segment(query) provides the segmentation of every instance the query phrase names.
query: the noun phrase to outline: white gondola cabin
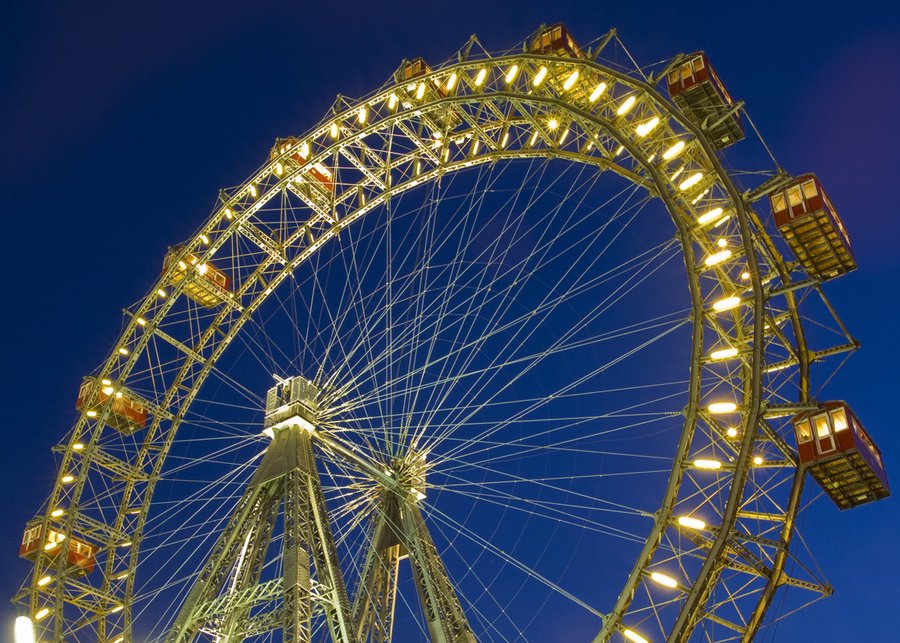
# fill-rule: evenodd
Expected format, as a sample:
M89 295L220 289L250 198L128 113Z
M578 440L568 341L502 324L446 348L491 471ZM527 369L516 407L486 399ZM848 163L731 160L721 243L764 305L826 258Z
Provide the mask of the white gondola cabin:
M857 265L852 253L849 237L838 215L815 175L807 174L794 179L782 188L770 194L769 199L776 225L784 238L808 274L823 280L833 278L856 269Z
M209 262L201 263L198 257L191 253L180 259L181 247L171 248L165 258L163 270L167 270L173 265L177 265L172 278L173 284L188 279L183 291L186 295L203 306L209 308L216 306L228 299L231 291L231 279L224 273Z
M42 548L46 555L55 559L64 548L63 544L66 539L66 535L54 529L47 529L47 538L42 538L42 523L37 519L28 524L24 532L19 551L20 557L33 561L37 559L38 549ZM66 560L69 573L76 575L83 575L92 572L96 564L97 546L75 537L69 537L68 548Z
M691 122L705 130L713 144L720 149L730 145L744 138L744 134L740 116L734 109L734 102L703 52L696 52L686 57L684 61L667 74L667 87L670 96Z
M840 400L822 403L818 409L798 414L793 421L799 456L801 463L841 510L887 497L890 492L881 453L848 405Z
M98 407L111 403L110 411L106 419L106 424L125 434L130 434L145 427L148 419L148 411L145 405L130 392L121 388L117 389L109 380L102 380L96 403ZM95 377L85 377L80 388L76 402L76 409L81 410L85 406L96 381ZM91 409L99 416L99 409Z

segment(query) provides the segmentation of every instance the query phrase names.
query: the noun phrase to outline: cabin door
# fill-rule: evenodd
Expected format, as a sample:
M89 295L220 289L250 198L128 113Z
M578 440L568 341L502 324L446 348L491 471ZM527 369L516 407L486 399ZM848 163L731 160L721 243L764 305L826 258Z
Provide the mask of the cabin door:
M814 426L815 444L817 455L826 455L836 451L836 446L835 437L827 414L824 413L813 418L812 421Z

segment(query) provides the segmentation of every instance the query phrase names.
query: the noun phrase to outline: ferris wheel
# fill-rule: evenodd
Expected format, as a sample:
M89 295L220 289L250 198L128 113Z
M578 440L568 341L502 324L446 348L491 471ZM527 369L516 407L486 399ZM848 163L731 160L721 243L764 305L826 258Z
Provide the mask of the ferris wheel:
M725 163L724 151L753 130L742 103L731 98L704 53L681 55L650 69L636 66L613 31L581 48L562 25L543 26L516 50L490 54L474 37L449 62L431 67L421 58L405 61L386 84L361 100L338 99L330 113L304 135L278 139L259 169L240 185L221 190L215 209L193 237L169 248L158 282L129 308L107 359L80 386L75 424L57 448L59 468L52 492L24 533L20 553L32 567L16 600L41 641L469 641L554 640L632 641L751 640L764 625L775 595L798 595L800 605L832 592L793 541L807 472L842 509L889 495L881 454L846 402L820 401L810 366L859 347L823 294L822 283L856 268L846 230L815 175L790 176L777 166L740 172Z

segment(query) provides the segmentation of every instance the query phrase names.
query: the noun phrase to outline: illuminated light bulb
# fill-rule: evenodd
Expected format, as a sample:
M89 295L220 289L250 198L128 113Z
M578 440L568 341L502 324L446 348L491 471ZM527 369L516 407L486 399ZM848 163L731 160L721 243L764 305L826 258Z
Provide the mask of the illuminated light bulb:
M749 280L751 275L750 274L749 272L745 271L741 273L741 279L745 280Z
M628 97L622 105L620 105L616 112L617 116L622 116L628 113L632 108L636 102L636 97L632 95Z
M715 360L729 359L738 355L738 349L733 347L728 347L730 348L721 349L710 352L710 359Z
M692 205L696 205L700 200L702 200L709 191L709 188L706 188L700 192L691 202Z
M478 150L480 145L480 141L476 140L474 140L472 146L472 154L474 155L476 154Z
M79 442L72 444L72 449L76 451L80 451L84 448L84 444Z
M709 459L697 459L693 461L693 466L700 469L713 470L717 470L721 468L722 464L720 461Z
M140 317L136 317L136 323L141 326L146 326L147 322L144 318Z
M736 427L728 427L726 431L726 435L730 438L734 438L738 436L738 431Z
M623 636L628 639L634 643L649 643L649 641L645 638L639 634L627 628L622 631Z
M61 508L57 508L50 512L51 517L59 517L65 514L65 510Z
M505 148L508 142L509 138L509 131L505 132L500 144L501 148Z
M202 263L197 266L197 270L200 275L205 275L208 270L208 268L207 264L203 263Z
M758 466L763 464L763 458L759 456L755 456L753 459L753 463Z
M121 605L121 604L114 607L110 610L110 613L115 613L120 611L124 609L124 605Z
M671 175L670 180L673 182L683 173L685 168L681 166L676 172Z
M200 237L199 237L203 244L208 245L210 241L209 240L208 236L205 234L201 234ZM255 197L255 192L254 195Z
M333 122L330 126L330 135L332 139L337 138L339 132L339 128L338 127L337 122Z
M651 580L657 583L666 587L673 588L677 588L678 584L675 579L665 574L658 572L652 572L650 575Z
M724 238L719 238L716 243L719 247L723 248L727 246L727 240L723 237Z
M280 177L283 173L283 166L279 161L275 166L275 174Z
M124 347L120 347L118 350L119 353L124 356L127 356L129 353L128 349Z
M552 131L556 129L559 125L559 121L555 118L551 118L548 122L548 128Z
M357 119L360 124L365 124L367 119L367 109L365 106L361 106L359 110L357 115Z
M573 87L579 76L579 70L574 70L569 76L564 83L563 86L564 91L568 91Z
M44 546L44 550L49 551L54 549L57 547L58 543L54 541L49 541L51 542L47 542Z
M656 153L652 154L651 155L647 160L649 162L653 162L653 161L656 157Z
M700 172L695 172L679 184L679 189L684 191L692 187L702 180L704 174Z
M508 70L505 76L505 80L507 84L512 83L515 79L518 73L519 68L517 64L513 64Z
M480 87L484 82L486 78L487 74L487 68L481 68L476 75L474 83L476 87Z
M62 477L61 480L62 483L66 484L70 483L74 481L74 476L67 474Z
M643 137L650 133L654 129L659 125L660 119L657 117L655 117L641 124L636 127L636 132L638 136Z
M230 208L226 208L224 212L225 215L227 219L231 220L233 216L233 212Z
M433 138L436 140L440 140L443 136L442 132L436 131L433 134Z
M716 219L720 218L723 213L723 209L720 207L716 207L703 214L698 217L697 222L700 225L704 225L711 222Z
M569 133L569 129L566 129L562 134L559 139L558 145L562 145L566 139Z
M708 267L716 265L725 261L730 258L732 254L730 250L726 249L719 252L713 254L709 256L704 260L704 264Z
M623 145L620 145L615 151L614 156L616 156L616 157L621 154L624 150L625 149Z
M713 303L713 309L718 312L721 312L733 309L737 307L741 304L741 298L734 296L730 296L719 300Z
M255 185L254 184L250 184L249 189L248 187L249 193L254 198L258 196L258 191Z
M714 227L719 227L725 223L730 217L731 216L727 214L719 220L714 224Z
M129 547L133 544L132 543L131 541L125 541L119 544L118 543L118 547L124 548Z
M115 390L112 386L103 386L101 390L107 396L112 394L116 391Z
M166 293L163 289L159 289L155 292L157 292L157 294L160 298L164 298L168 295Z
M180 260L178 262L179 267L183 270L186 270L187 266L187 265L184 261Z
M541 66L533 80L533 84L536 88L542 83L546 76L548 72L547 68L545 66Z
M663 154L663 159L670 160L676 157L684 151L685 145L685 141L678 141L666 150Z
M94 410L89 410L86 412L86 416L90 418L94 418L97 416L97 412Z
M128 577L128 572L126 571L120 573L113 578L116 580L122 580Z
M308 141L303 141L298 150L299 155L304 161L308 158L310 151L310 146Z
M106 378L105 378L101 380L101 382L104 386L108 386L112 384L111 380Z
M455 87L458 77L456 72L453 72L449 77L446 84L446 89L451 92Z
M53 580L52 576L46 575L48 576L44 576L37 581L37 585L42 587L47 585Z
M532 135L532 136L529 142L529 146L533 146L537 140L539 135L537 131Z
M420 101L424 97L425 89L425 82L420 82L416 89L415 98Z
M51 611L47 608L42 608L35 614L35 618L36 620L40 620L46 617L50 612Z
M733 402L716 402L708 405L707 409L712 414L723 414L732 413L737 410L737 404Z
M14 639L15 643L35 643L35 638L34 627L31 619L26 616L19 616L15 618L14 627Z
M388 108L393 111L396 107L398 103L398 97L393 93L389 95L388 102Z
M677 519L678 525L689 528L700 530L705 529L706 523L699 519L688 516L682 516Z
M596 102L604 92L607 86L605 82L600 82L595 88L592 92L589 97L589 101L592 103Z

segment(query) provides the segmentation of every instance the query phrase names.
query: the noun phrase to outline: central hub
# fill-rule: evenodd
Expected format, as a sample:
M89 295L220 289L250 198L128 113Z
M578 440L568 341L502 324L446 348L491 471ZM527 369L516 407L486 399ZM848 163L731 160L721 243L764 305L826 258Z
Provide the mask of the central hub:
M427 467L426 454L422 452L410 451L404 457L392 459L391 466L393 475L399 487L407 492L418 500L424 499L426 494L426 473Z
M300 376L282 380L267 392L264 430L274 435L277 431L292 427L298 427L311 433L315 430L318 408L317 399L319 390L314 383Z

